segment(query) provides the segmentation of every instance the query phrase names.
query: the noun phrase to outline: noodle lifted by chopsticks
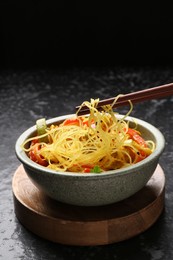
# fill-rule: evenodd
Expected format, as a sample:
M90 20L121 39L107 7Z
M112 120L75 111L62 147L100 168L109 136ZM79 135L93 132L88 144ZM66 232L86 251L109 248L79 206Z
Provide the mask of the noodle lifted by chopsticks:
M130 110L122 119L116 117L116 113L114 113L111 105L104 106L101 112L96 109L99 99L91 99L91 102L86 101L81 106L86 105L90 112L88 116L79 116L76 114L73 118L67 119L59 125L52 125L46 128L45 134L27 139L23 145L23 149L28 153L30 158L36 162L57 171L80 172L96 172L92 169L97 169L96 173L110 170L123 168L136 163L142 160L151 154L155 150L155 145L151 140L146 141L142 138L139 132L134 129L129 128L129 122L124 120L131 112L133 107L130 101ZM45 137L46 135L48 142L43 142L41 138ZM25 148L26 143L32 142L29 148ZM41 164L41 159L45 163Z

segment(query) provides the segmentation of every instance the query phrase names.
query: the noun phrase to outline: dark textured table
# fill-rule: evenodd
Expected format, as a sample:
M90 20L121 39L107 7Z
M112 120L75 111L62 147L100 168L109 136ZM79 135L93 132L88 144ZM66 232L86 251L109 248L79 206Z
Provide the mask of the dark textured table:
M150 101L135 105L131 115L147 121L151 123L161 130L165 137L166 141L166 148L160 160L160 164L164 170L166 178L165 207L164 212L153 226L143 233L126 241L104 246L86 247L82 247L68 246L52 243L38 237L27 230L21 225L15 215L13 202L12 189L12 178L15 171L20 164L16 157L14 148L16 140L21 133L27 128L35 124L36 119L43 117L47 119L65 114L73 113L75 105L79 104L83 101L91 98L107 98L121 93L125 93L155 86L167 83L173 82L173 69L157 67L153 68L145 67L146 68L129 67L123 68L114 67L110 68L81 68L49 70L17 71L12 70L4 71L0 71L0 131L1 135L0 152L0 174L1 178L0 187L0 259L9 260L18 259L33 260L64 259L78 259L85 260L92 259L123 260L136 259L169 260L173 258L173 189L172 173L173 163L173 139L172 135L173 123L173 97ZM119 114L127 112L127 106L118 110Z

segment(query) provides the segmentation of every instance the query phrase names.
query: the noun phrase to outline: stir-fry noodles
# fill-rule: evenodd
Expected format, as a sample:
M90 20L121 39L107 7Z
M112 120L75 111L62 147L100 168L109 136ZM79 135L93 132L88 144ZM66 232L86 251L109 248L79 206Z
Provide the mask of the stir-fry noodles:
M112 110L112 106L105 106L101 112L96 109L99 99L91 99L91 103L87 101L82 104L80 108L84 105L88 107L90 112L88 116L78 116L77 113L73 118L68 118L63 122L58 125L53 125L47 126L45 119L40 119L36 121L37 129L37 136L27 139L23 145L23 149L27 152L30 159L41 165L57 171L84 172L91 172L98 173L114 169L119 169L136 163L144 159L154 151L156 145L150 140L144 140L137 128L137 121L135 129L129 128L129 122L125 119L131 112L133 107L130 101L130 111L122 118L117 117L117 114Z

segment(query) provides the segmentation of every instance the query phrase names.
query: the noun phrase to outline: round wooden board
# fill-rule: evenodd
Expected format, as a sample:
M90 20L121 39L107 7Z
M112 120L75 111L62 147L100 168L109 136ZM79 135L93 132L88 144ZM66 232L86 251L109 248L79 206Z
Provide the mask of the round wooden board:
M145 187L130 198L117 203L105 206L89 207L82 207L64 204L53 200L38 190L32 183L25 172L21 164L13 176L12 186L14 201L14 207L17 218L28 230L45 239L58 243L69 245L87 246L92 245L105 245L125 240L135 236L143 232L156 222L164 207L165 183L165 176L162 168L158 165L153 175Z

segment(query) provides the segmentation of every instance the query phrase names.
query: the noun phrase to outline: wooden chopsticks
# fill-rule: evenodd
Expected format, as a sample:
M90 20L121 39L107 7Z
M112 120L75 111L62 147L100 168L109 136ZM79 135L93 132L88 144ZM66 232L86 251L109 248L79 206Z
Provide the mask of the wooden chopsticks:
M126 94L123 95L119 97L117 101L112 107L112 108L129 105L129 99L133 104L137 103L142 102L153 99L157 99L173 95L173 83L168 83L170 84L167 84L139 91ZM102 107L106 105L112 105L116 97L112 97L114 98L105 99L98 102L97 108L98 110L102 110ZM87 106L82 106L80 110L79 111L80 106L76 106L76 113L78 110L78 115L82 115L90 113L89 112L89 110Z

